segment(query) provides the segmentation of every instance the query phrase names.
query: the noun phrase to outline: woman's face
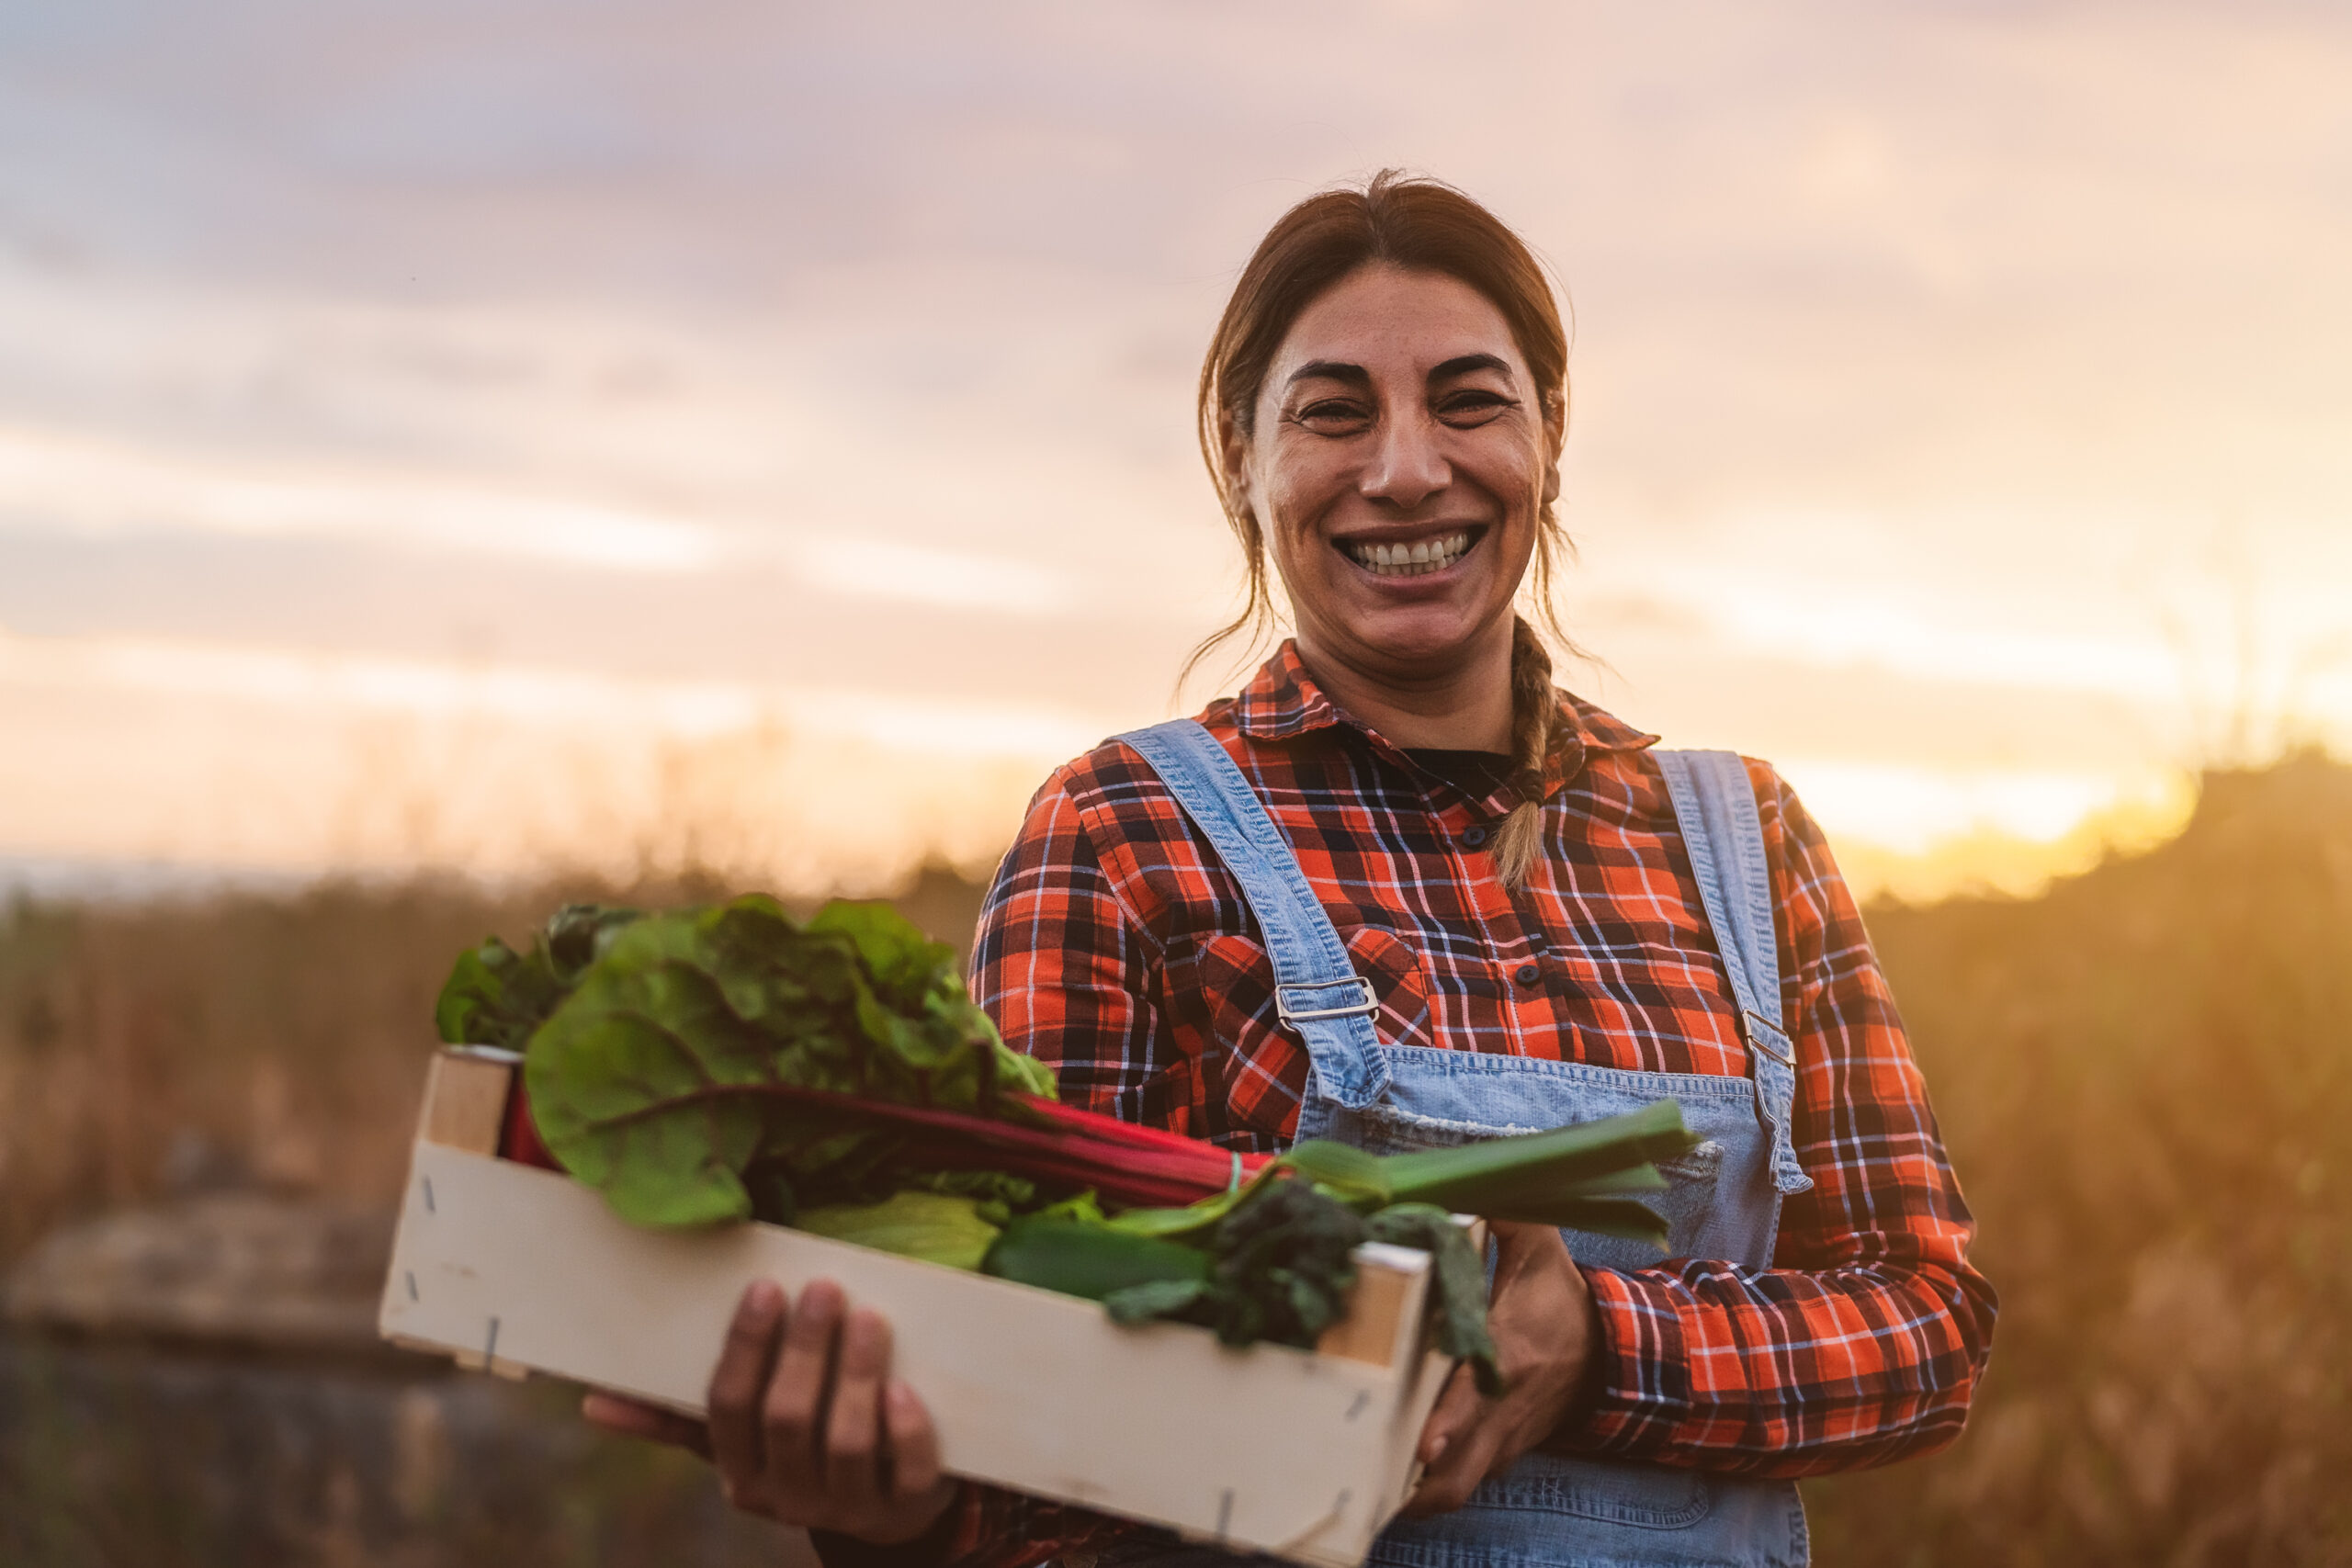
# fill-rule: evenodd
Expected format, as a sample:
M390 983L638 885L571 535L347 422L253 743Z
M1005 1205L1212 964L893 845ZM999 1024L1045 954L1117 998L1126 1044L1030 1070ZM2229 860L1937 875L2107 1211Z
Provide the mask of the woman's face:
M1290 598L1302 645L1311 659L1336 659L1367 676L1408 686L1443 678L1498 636L1508 647L1512 601L1533 548L1539 509L1557 494L1557 439L1504 317L1484 295L1451 276L1373 264L1347 276L1302 311L1277 351L1259 396L1254 434L1227 432L1227 471L1238 479L1237 500L1254 508Z

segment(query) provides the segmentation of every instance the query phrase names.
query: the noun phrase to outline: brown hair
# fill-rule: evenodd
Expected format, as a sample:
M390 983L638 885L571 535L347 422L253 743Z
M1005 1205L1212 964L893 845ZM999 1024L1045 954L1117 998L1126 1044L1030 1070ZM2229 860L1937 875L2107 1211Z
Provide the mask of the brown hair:
M1291 208L1269 231L1244 268L1211 340L1199 379L1197 414L1201 446L1224 511L1246 554L1248 599L1238 616L1197 646L1183 667L1187 675L1210 651L1241 631L1266 626L1272 619L1263 530L1254 512L1240 503L1225 464L1226 431L1254 434L1256 405L1268 368L1293 322L1311 302L1360 267L1376 263L1449 275L1476 289L1502 313L1534 382L1546 423L1556 440L1566 424L1567 340L1555 297L1539 263L1517 235L1472 197L1441 182L1383 169L1362 190L1345 187L1321 192ZM1515 615L1512 663L1514 784L1522 798L1503 821L1491 853L1506 886L1522 884L1539 851L1543 771L1558 716L1549 653L1533 625ZM1539 504L1533 563L1533 592L1538 615L1555 637L1567 644L1550 599L1554 570L1571 547L1550 502Z

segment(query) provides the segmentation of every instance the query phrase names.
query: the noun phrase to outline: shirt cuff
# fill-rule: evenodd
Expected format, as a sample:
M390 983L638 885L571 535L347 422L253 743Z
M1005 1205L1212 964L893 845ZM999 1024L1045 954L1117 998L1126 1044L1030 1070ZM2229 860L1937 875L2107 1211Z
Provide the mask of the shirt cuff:
M1584 1404L1564 1422L1545 1447L1585 1455L1628 1455L1656 1444L1673 1429L1673 1410L1688 1410L1690 1393L1681 1321L1669 1292L1657 1292L1642 1277L1603 1266L1580 1266L1594 1303L1600 1333L1590 1352L1598 1364Z

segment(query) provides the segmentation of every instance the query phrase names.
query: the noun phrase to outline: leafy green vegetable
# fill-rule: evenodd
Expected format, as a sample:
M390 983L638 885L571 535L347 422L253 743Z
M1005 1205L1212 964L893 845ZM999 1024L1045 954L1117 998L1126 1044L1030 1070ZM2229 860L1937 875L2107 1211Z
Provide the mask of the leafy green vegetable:
M967 1270L976 1270L999 1237L1004 1214L1001 1207L971 1197L908 1190L874 1204L825 1205L800 1210L794 1221L795 1227L824 1236ZM987 1212L996 1208L993 1222Z
M983 1213L995 1213L998 1217L992 1222L1001 1225L1009 1215L1039 1208L1037 1185L1030 1179L992 1170L963 1169L931 1171L909 1171L897 1178L899 1190L949 1194L978 1200Z
M1345 1313L1347 1295L1356 1280L1351 1252L1365 1237L1364 1222L1352 1209L1298 1179L1268 1181L1219 1222L1213 1235L1214 1284L1188 1315L1214 1329L1224 1342L1239 1347L1263 1338L1306 1348Z
M1487 1281L1483 1257L1464 1228L1444 1210L1428 1204L1402 1202L1375 1213L1367 1221L1368 1239L1430 1252L1436 1296L1435 1342L1442 1352L1470 1363L1480 1393L1493 1398L1505 1391L1487 1323Z
M435 1023L440 1037L448 1043L491 1045L520 1050L535 1029L571 991L619 929L641 918L640 910L578 903L563 906L549 919L527 951L518 953L494 935L459 957L436 1002Z
M1204 1191L1201 1146L1057 1104L1047 1068L1007 1049L956 977L953 955L884 905L833 902L804 926L759 896L670 914L568 905L522 953L492 938L460 958L437 1003L436 1024L450 1042L525 1046L525 1088L538 1134L561 1165L636 1224L684 1227L757 1215L843 1240L1099 1300L1118 1322L1173 1317L1212 1327L1227 1343L1309 1346L1343 1314L1355 1277L1352 1250L1369 1237L1432 1253L1439 1347L1472 1363L1486 1392L1500 1388L1485 1318L1485 1267L1448 1210L1662 1240L1665 1225L1638 1198L1665 1188L1651 1163L1692 1145L1672 1101L1597 1123L1384 1158L1334 1142L1310 1141L1260 1167L1250 1180L1182 1208L1135 1207L1107 1217L1094 1191L1129 1205Z
M1486 1276L1481 1254L1446 1212L1425 1203L1393 1204L1365 1217L1308 1179L1277 1179L1259 1185L1218 1220L1198 1257L1214 1265L1194 1275L1175 1269L1103 1294L1106 1312L1122 1324L1170 1317L1211 1327L1228 1344L1244 1345L1264 1339L1306 1348L1344 1314L1356 1275L1352 1249L1370 1239L1430 1252L1437 1296L1434 1337L1441 1351L1471 1363L1481 1393L1498 1395L1504 1389L1486 1325ZM1193 1249L1160 1239L1128 1235L1127 1243L1185 1253ZM1108 1237L1121 1234L1110 1227L1071 1227ZM1074 1236L1066 1244L1075 1250L1084 1244Z
M1200 1247L1216 1261L1206 1280L1153 1279L1104 1297L1106 1309L1122 1323L1171 1317L1212 1326L1230 1344L1262 1338L1306 1347L1342 1312L1354 1275L1350 1251L1365 1238L1430 1251L1438 1296L1437 1341L1445 1352L1471 1362L1482 1393L1499 1393L1502 1384L1487 1321L1484 1261L1448 1213L1456 1211L1664 1243L1666 1223L1635 1196L1666 1189L1652 1162L1694 1145L1675 1102L1665 1100L1628 1114L1549 1132L1385 1157L1328 1141L1306 1141L1263 1168L1249 1185L1179 1210L1133 1210L1112 1218L1105 1228L1133 1236Z
M1638 1204L1600 1201L1631 1191L1664 1190L1663 1180L1638 1173L1654 1161L1684 1154L1699 1141L1684 1128L1679 1105L1667 1099L1625 1114L1550 1131L1388 1156L1381 1162L1392 1201L1423 1203L1497 1220L1539 1223L1612 1234L1608 1225L1627 1224L1622 1209L1649 1212ZM1644 1233L1663 1243L1665 1224L1652 1215Z
M1118 1231L1097 1220L1065 1213L1037 1214L1012 1220L980 1267L991 1275L1088 1299L1103 1300L1144 1285L1204 1284L1211 1271L1209 1256L1192 1247Z
M1259 1185L1290 1175L1306 1178L1317 1190L1366 1214L1402 1202L1498 1219L1540 1223L1664 1244L1666 1223L1632 1196L1667 1189L1651 1162L1683 1153L1699 1142L1683 1125L1679 1106L1668 1099L1622 1115L1547 1132L1498 1138L1454 1147L1382 1156L1325 1139L1302 1142L1261 1169L1250 1184L1180 1209L1136 1209L1114 1216L1110 1224L1134 1234L1182 1239L1207 1231L1250 1197Z
M986 1111L1002 1088L1050 1099L1052 1081L1043 1064L1009 1051L956 977L953 950L930 941L885 905L834 902L804 927L763 896L709 908L647 917L598 935L602 952L528 1041L524 1078L539 1134L560 1163L634 1223L676 1227L744 1218L754 1213L753 1188L779 1216L831 1202L875 1200L900 1184L888 1174L902 1135L776 1090L798 1089L971 1111Z

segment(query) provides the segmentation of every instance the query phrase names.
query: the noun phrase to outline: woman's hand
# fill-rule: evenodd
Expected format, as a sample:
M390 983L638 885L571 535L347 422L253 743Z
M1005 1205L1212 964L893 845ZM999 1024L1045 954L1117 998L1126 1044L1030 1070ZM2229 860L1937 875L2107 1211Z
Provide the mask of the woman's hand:
M774 1281L759 1280L745 1289L709 1385L707 1424L606 1393L588 1393L582 1416L605 1429L688 1448L714 1462L724 1494L734 1506L790 1525L839 1532L881 1545L918 1540L937 1522L956 1495L956 1483L941 1472L935 1430L922 1404L904 1383L889 1380L890 1330L887 1320L868 1310L849 1311L842 1292L830 1280L812 1280L794 1305Z
M1508 1390L1496 1400L1479 1395L1469 1367L1459 1367L1425 1425L1417 1453L1426 1469L1404 1512L1418 1517L1462 1507L1480 1482L1499 1474L1554 1431L1582 1399L1601 1332L1590 1292L1555 1227L1497 1222L1492 1226L1499 1248L1488 1322Z

